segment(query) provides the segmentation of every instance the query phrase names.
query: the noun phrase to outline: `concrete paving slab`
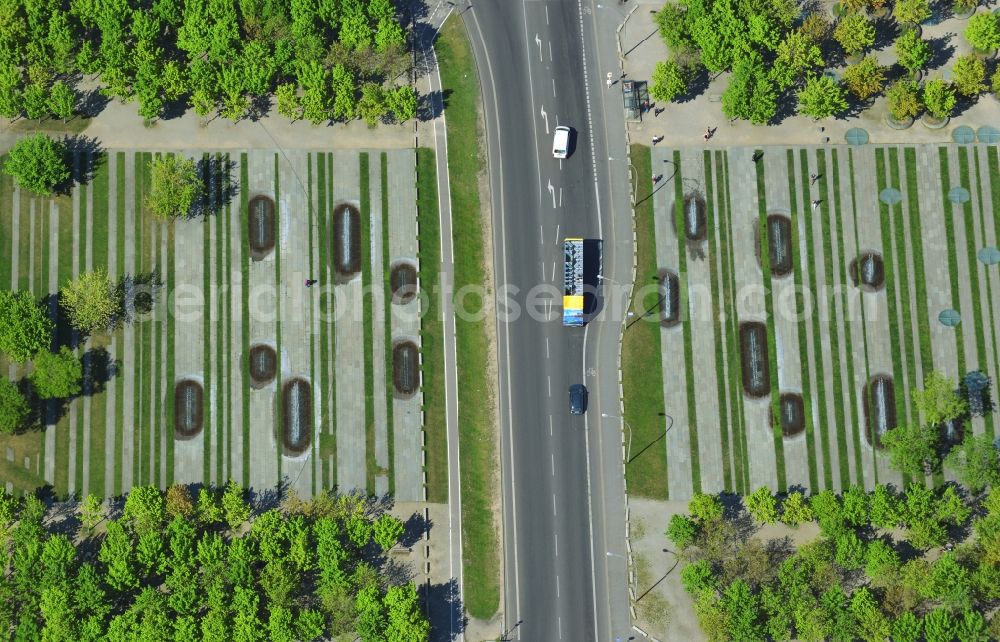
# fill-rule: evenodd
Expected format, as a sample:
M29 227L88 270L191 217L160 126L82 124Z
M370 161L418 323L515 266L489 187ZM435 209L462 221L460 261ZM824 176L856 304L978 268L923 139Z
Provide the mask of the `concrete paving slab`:
M369 164L369 197L371 216L369 223L370 239L372 318L372 368L375 445L375 463L381 469L389 469L388 420L387 408L385 328L389 321L385 293L383 260L388 248L383 248L383 229L387 222L388 212L382 212L381 154L371 154Z
M122 397L120 401L123 411L122 460L116 464L121 469L122 491L129 489L133 486L133 466L135 446L132 427L136 425L136 410L134 406L136 397L136 376L124 376ZM135 208L135 165L134 152L125 152L125 171L124 258L123 273L135 274L138 267L136 255L136 231L138 223ZM122 373L133 373L137 371L138 358L136 352L135 324L130 324L123 329L122 366ZM200 292L201 286L200 281L198 285Z
M362 299L362 280L359 272L351 281L335 286L338 307L337 322L335 326L337 376L336 380L337 412L337 484L341 492L346 493L356 490L367 491L367 481L365 414L365 382ZM337 151L333 156L334 179L333 192L335 206L342 202L353 202L357 207L360 202L359 156L356 152Z
M118 229L117 202L117 164L112 153L108 152L105 160L109 173L107 202L110 208L107 214L108 226L107 270L112 281L117 282L120 276L117 253L118 234L124 231ZM113 496L116 471L115 452L115 441L117 402L117 386L113 378L105 388L105 398L106 410L104 467L105 471L105 482L103 496ZM115 363L119 358L120 334L113 334L107 348L110 362ZM56 210L54 217L55 224L50 225L50 229L55 229L58 219ZM119 372L115 377L124 377L124 373ZM50 248L50 257L57 255ZM53 235L53 242L57 242L57 235ZM52 270L50 266L50 283L52 280ZM95 492L101 493L102 489L94 489Z
M240 195L236 194L231 206L230 224L227 233L228 252L231 259L225 276L225 284L229 286L231 294L231 305L228 311L229 321L227 328L233 348L226 357L229 375L230 413L228 472L232 479L241 483L244 475L243 456L246 446L243 441L243 398L249 383L248 377L243 360L246 348L243 344L244 329L243 322L243 293L246 286L243 282L242 265L245 249L242 244L242 227L247 224L247 215L240 207ZM242 155L235 152L231 158L233 163L232 176L235 182L242 174Z

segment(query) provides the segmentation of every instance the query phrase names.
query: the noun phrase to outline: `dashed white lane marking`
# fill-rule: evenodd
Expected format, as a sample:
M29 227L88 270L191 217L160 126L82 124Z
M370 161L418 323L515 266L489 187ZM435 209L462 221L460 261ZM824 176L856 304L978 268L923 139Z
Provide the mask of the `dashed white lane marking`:
M551 376L547 376L548 391L548 395L551 397L552 396L551 385Z
M552 496L553 511L553 515L556 516L557 514L557 510L556 497L554 493Z
M546 337L546 358L549 359L550 357L550 346L548 337Z
M552 475L555 476L554 459L554 453L550 453L551 461L551 467Z

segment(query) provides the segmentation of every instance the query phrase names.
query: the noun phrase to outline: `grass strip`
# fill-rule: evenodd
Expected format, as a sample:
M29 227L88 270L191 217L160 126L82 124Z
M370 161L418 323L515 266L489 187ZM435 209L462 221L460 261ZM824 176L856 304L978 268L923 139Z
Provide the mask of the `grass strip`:
M758 199L758 227L765 302L769 368L770 373L772 433L775 455L778 492L784 492L787 486L782 435L779 418L780 410L776 338L775 334L768 226L765 182L763 161L755 162L756 183ZM757 149L754 153L762 156L764 151Z
M76 433L75 462L74 470L75 474L75 480L74 487L76 496L80 496L84 488L84 466L88 464L84 459L84 442L87 436L85 428L86 418L86 399L78 398L75 403L76 407L76 424L74 428ZM78 233L75 239L78 271L76 276L81 275L86 272L86 249L89 230L87 195L87 185L79 185L77 189L79 195L77 200L79 223ZM36 239L32 239L32 258L37 255L36 251L37 247L36 241L40 230L34 229ZM88 374L89 363L85 361L82 365L85 379ZM35 217L37 221L42 208L40 207ZM83 351L84 343L81 339L80 344ZM77 156L75 162L83 162Z
M999 193L997 187L997 179L993 172L997 148L994 146L989 149L994 153L987 152L987 159L989 171L991 201L993 202L994 224L1000 219L1000 209L996 203ZM989 323L993 345L994 369L1000 366L1000 342L998 338L996 324ZM992 294L993 280L988 269L986 274L987 296L989 302L989 319L995 318L995 308L996 302ZM981 235L985 242L987 238L987 216L983 213L980 220ZM982 190L983 174L980 167L978 154L976 158L977 175L980 185L980 202L982 202Z
M848 445L849 435L854 435L856 463L860 471L860 448L857 439L858 414L857 399L852 389L854 378L853 345L849 327L844 327L844 316L838 321L836 310L839 291L842 314L846 316L848 284L846 241L843 226L839 168L836 150L831 151L831 162L832 172L827 172L827 159L824 150L817 150L817 172L821 177L819 181L819 193L824 209L824 215L821 221L824 252L825 256L826 284L829 289L827 302L828 308L827 331L830 337L836 375L833 382L835 405L835 420L839 425L837 429L838 461L840 472L841 490L851 484ZM832 237L837 237L839 253L838 260L833 262ZM845 357L842 367L840 361L841 330ZM825 209L832 193L833 207L828 213ZM848 385L845 393L843 369L846 369ZM849 417L845 415L845 410L849 410ZM832 180L827 177L832 173Z
M721 241L720 246L726 248L724 255L724 272L729 272L724 284L726 307L732 313L726 314L726 346L731 365L729 372L729 388L738 428L735 433L740 452L737 462L737 486L745 494L751 492L749 473L750 469L747 439L747 424L744 408L744 400L742 382L741 351L739 341L739 320L738 316L735 257L729 238L733 238L733 217L728 158L728 152L716 152L722 155L721 164L726 197L726 223L721 228L720 235Z
M227 480L226 468L229 450L228 429L230 408L228 400L229 394L228 379L231 375L224 366L229 353L226 349L225 336L231 334L226 330L231 325L221 286L225 281L223 276L226 254L226 240L229 219L228 204L222 202L222 194L217 192L211 228L215 235L215 258L214 299L212 303L217 309L217 318L214 324L216 357L215 364L218 373L217 412L215 449L216 479L219 485L225 484ZM227 167L228 156L216 154L213 166L218 169ZM217 176L213 178L213 185L220 185L222 177Z
M860 251L860 237L858 231L858 219L857 196L853 150L848 149L848 166L850 181L851 202L854 227L855 257ZM867 386L871 376L868 345L866 313L862 295L861 302L862 333L861 332L865 366L864 386ZM862 437L856 431L855 444L856 473L859 483L864 483L860 442ZM877 459L873 453L872 470L874 483L877 483ZM867 419L872 414L865 411L864 415ZM872 433L875 427L871 427Z
M436 156L433 149L421 147L416 150L419 282L422 291L428 295L422 298L421 322L422 382L425 448L425 467L427 498L429 502L443 503L447 501L448 489L446 414L444 391L443 323L440 301L436 293L440 292L440 216L437 189Z
M491 347L486 320L456 320L457 377L463 383L458 392L464 579L464 595L468 612L473 618L488 619L498 610L500 565L497 540L497 523L491 506L497 495L495 401L492 376L489 371ZM484 171L483 138L478 105L480 89L476 67L461 18L453 17L445 23L435 44L444 91L448 93L447 125L448 155L455 254L455 292L461 291L464 286L486 284L488 272L484 259L485 247L481 205L479 199L479 180Z
M923 235L921 223L916 157L914 148L909 147L904 150L904 162L906 178L907 202L907 225L910 232L913 261L913 272L911 276L915 287L916 297L916 321L918 329L920 362L922 372L926 375L934 370L930 330L930 321L927 303L928 297L923 252Z
M375 482L378 471L375 451L376 443L374 412L373 337L374 328L372 268L371 239L372 227L370 185L370 161L368 152L359 153L360 175L361 215L361 256L362 278L364 362L365 399L366 468L367 478L367 489L370 494L375 492Z
M690 311L690 303L688 295L687 253L685 233L683 182L680 151L675 150L673 156L675 170L674 177L675 228L678 239L678 263L681 317L685 360L685 364L694 364ZM701 493L699 444L697 430L697 406L693 367L685 367L685 372L691 465L693 492Z
M976 253L975 222L976 218L971 198L963 204L966 244L966 258L968 263L969 281L974 318L974 327L978 363L976 368L984 371L988 370L985 329L982 309L980 279ZM969 174L970 170L969 156L971 147L963 146L958 148L960 175L962 185L971 192L972 188ZM995 431L993 413L985 413L984 417L986 432L992 439ZM979 218L983 218L983 209L981 184L978 180L978 155L976 160Z
M106 154L102 153L93 158L96 169L91 186L93 192L91 233L93 237L93 247L92 262L93 269L108 269L109 243L109 169ZM91 415L89 477L89 492L104 497L106 472L105 466L107 413L107 397L103 394L92 398ZM92 341L92 348L105 347L110 339L94 337ZM48 244L46 241L43 262L43 272L48 264ZM48 216L43 217L47 227ZM47 284L47 277L43 280Z
M381 188L383 271L384 309L384 342L386 409L386 425L388 456L387 469L389 489L390 494L395 495L394 456L393 393L394 388L393 375L393 362L391 316L392 297L390 263L389 234L388 157L383 151L380 156L380 172Z
M31 285L28 278L30 262L30 227L31 219L30 206L33 198L27 189L20 189L19 223L18 236L19 250L18 255L17 290L25 290L30 291ZM61 211L65 206L72 216L71 204L66 197L56 198ZM67 251L72 257L73 245Z
M308 227L309 247L308 265L306 278L312 279L315 262L315 248L314 222L317 212L313 205L313 185L317 177L323 177L322 172L318 165L314 176L313 167L313 154L307 154ZM308 318L309 338L310 384L314 399L318 399L322 394L322 388L317 396L316 394L319 383L316 379L316 334L313 330L316 311L314 306L310 306ZM302 471L307 465L312 469L311 480L311 492L314 497L317 491L317 479L315 461L311 456L303 465ZM311 447L319 449L319 443L313 443L315 432L315 428L310 438ZM317 183L317 199L319 187Z
M16 241L12 234L12 216L0 216L0 287L5 288L11 287L11 262L13 245ZM13 177L5 172L0 172L0 206L5 212L12 204L12 198L14 191ZM0 168L6 163L8 155L4 154L0 156Z
M116 156L116 207L117 225L116 264L118 271L115 277L122 275L127 271L125 264L125 219L125 210L126 206L125 191L126 181L125 172L125 152L118 152ZM116 393L114 455L114 478L113 491L116 496L123 493L124 439L124 376L120 375L115 378ZM116 354L119 364L124 363L124 344L123 337L124 331L119 330L115 339L118 350Z
M173 393L175 382L175 316L172 310L168 308L164 312L166 320L166 372L165 389L163 393L165 412L166 450L164 455L166 460L166 477L164 481L165 485L170 487L174 482L175 441L174 434L175 422ZM169 297L175 290L175 262L174 258L175 250L175 223L172 219L166 226L168 242L167 247L167 268L164 276L165 288L163 299L159 304L164 306L168 305Z
M661 335L658 306L655 307L655 322L631 320L623 338L622 353L622 382L625 401L624 414L633 442L643 445L655 442L664 434L664 420L659 413L670 410L665 407L661 360ZM652 194L654 187L648 177L652 175L651 148L633 143L630 150L630 157L634 168L632 190L635 197L634 219L637 239L636 252L637 271L630 308L638 315L644 313L651 303L638 298L644 288L659 273L656 258L654 216ZM644 450L625 466L629 495L659 499L668 499L667 457L666 447Z
M156 329L156 320L151 317L142 323L143 329L143 362L141 372L143 403L143 414L139 430L142 440L139 481L147 485L154 484L155 480L151 468L154 457L154 449L157 444L152 443L153 428L155 420L155 405L158 396L152 393L153 381L160 378L156 371L158 360L154 352ZM156 241L155 217L144 209L145 195L149 192L151 185L151 174L148 170L152 162L152 153L144 152L142 156L142 167L141 182L136 183L141 186L141 196L137 195L137 213L144 229L143 235L142 272L147 273L155 267Z
M277 470L276 486L281 483L282 475L282 449L277 427L281 425L282 417L282 370L280 366L276 370L276 389L278 393L275 397L275 421L273 429L275 436L275 441L280 445L276 448ZM275 319L277 364L282 364L281 296L277 296L275 300L276 312ZM275 204L280 203L280 157L277 151L274 155L274 184ZM275 255L275 284L277 291L281 292L281 254L278 247L276 247ZM280 207L275 207L275 229L280 231Z
M706 203L706 229L712 231L707 234L708 245L713 339L714 349L717 399L720 433L722 446L723 479L724 487L728 489L734 488L729 431L730 425L727 401L726 380L721 328L722 302L720 291L717 245L715 234L718 228L716 206L716 185L713 179L712 152L705 150L703 156Z
M332 312L326 297L326 284L331 283L328 271L327 242L328 234L326 225L328 192L327 185L327 153L321 152L316 154L317 179L317 211L319 234L318 252L319 270L319 278L323 286L320 291L319 307L320 319L320 350L319 395L322 411L320 423L320 441L317 445L322 473L321 483L323 488L331 487L335 482L329 482L326 476L326 462L330 455L335 454L335 446L333 452L327 452L324 447L324 439L334 419L329 402L331 395L330 387L332 378L329 373L330 356L329 347L329 331L326 320Z
M815 398L820 409L819 416L824 419L828 416L825 406L825 377L822 364L822 354L819 348L819 319L812 309L813 300L808 301L810 309L806 310L805 292L817 297L816 269L809 270L807 287L804 282L802 267L805 257L809 257L809 264L815 266L814 245L812 233L812 217L809 209L809 184L800 178L801 186L801 203L796 190L796 164L793 150L789 149L786 153L787 174L791 220L792 250L793 258L801 253L801 258L793 261L793 281L796 294L797 337L798 341L805 433L810 489L814 491L820 487L816 463L815 438L816 428L813 417L813 399ZM819 431L822 451L825 488L832 488L832 474L827 426ZM818 364L814 364L817 374L817 396L812 395L807 320L811 320ZM800 159L802 174L808 173L807 151L802 149ZM799 238L799 217L803 217L805 228L805 240Z
M951 184L949 170L948 151L946 147L942 146L938 148L939 154L942 199L945 216L945 226L948 261L949 282L952 308L961 311L959 292L960 284L958 271L957 250L954 227L958 223L955 219L952 201L947 196ZM965 354L963 324L954 327L956 346L958 372L962 373L966 372L966 358Z
M205 215L201 223L203 227L203 290L205 298L203 329L203 361L204 399L212 399L214 380L212 369L213 357L211 349L210 336L214 317L211 302L212 298L211 261L211 216ZM212 433L214 424L210 405L203 414L203 483L208 485L212 478ZM206 152L202 157L203 174L201 178L204 184L211 185L209 156ZM212 201L213 196L211 192L203 198L207 200L206 209L210 209L215 205Z
M248 254L249 240L248 224L240 225L241 242L241 255L242 335L241 339L242 351L242 366L244 374L249 372L249 331L250 325L249 308L250 262ZM242 385L242 484L244 488L250 487L250 451L251 447L250 412L250 385ZM241 156L240 189L240 213L248 216L249 188L249 167L248 154L244 152Z

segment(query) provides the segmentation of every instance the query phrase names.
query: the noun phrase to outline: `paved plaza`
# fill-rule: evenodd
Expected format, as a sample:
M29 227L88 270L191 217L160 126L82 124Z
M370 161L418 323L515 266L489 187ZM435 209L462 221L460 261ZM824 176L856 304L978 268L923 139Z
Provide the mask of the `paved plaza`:
M101 159L78 157L78 164L96 163L93 182L73 187L71 195L45 200L22 192L5 175L0 193L5 214L0 260L9 272L0 276L12 289L28 289L41 299L81 272L104 267L114 279L157 271L163 280L153 311L112 334L90 337L79 347L86 367L110 369L96 389L69 402L64 412L53 414L45 430L3 439L0 474L10 489L22 491L52 483L57 494L117 495L136 485L236 481L259 490L285 485L304 497L335 485L340 492L394 493L399 502L424 501L422 393L400 394L393 385L394 347L402 341L420 347L420 298L394 302L388 272L400 262L418 268L415 150L295 152L264 150L208 155L192 150L173 150L201 161L210 186L205 216L158 223L142 207L150 179L146 165L153 153L111 150ZM261 195L275 202L274 249L260 260L251 260L248 242L248 202ZM360 250L361 268L353 274L334 274L335 212L346 205L358 214L353 247ZM193 436L176 434L175 384L184 380L202 389L201 427ZM300 425L311 428L301 452L289 451L282 442L283 416L304 399L309 400ZM272 380L252 388L248 352L256 344L273 348L277 363ZM282 392L295 378L307 382L310 395L290 397L285 409ZM11 379L24 374L12 363L7 369Z

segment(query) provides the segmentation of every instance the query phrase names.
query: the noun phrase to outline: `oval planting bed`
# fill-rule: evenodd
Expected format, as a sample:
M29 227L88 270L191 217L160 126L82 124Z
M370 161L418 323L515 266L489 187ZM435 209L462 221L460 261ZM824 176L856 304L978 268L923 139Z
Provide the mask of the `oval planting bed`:
M778 419L784 437L793 437L803 433L805 426L804 406L802 396L798 393L787 393L780 393L779 404L780 417ZM772 426L776 423L773 416L773 408L771 412Z
M757 398L765 397L770 393L769 362L766 327L764 323L755 321L740 323L741 360L742 380L745 393L750 397Z
M884 286L885 273L883 260L880 253L872 251L863 253L852 261L849 266L849 272L854 285L868 291L880 291Z
M395 342L393 349L393 384L397 396L405 398L412 396L419 388L420 380L419 350L415 343L408 340Z
M203 425L203 389L201 383L192 379L181 379L175 383L174 400L175 405L174 412L174 429L175 439L181 440L194 438L201 432Z
M793 265L792 248L792 230L790 218L786 214L772 213L767 216L767 240L771 274L775 277L783 277L791 273ZM757 259L763 270L761 250L762 245L758 230L757 235Z
M689 241L703 241L706 237L706 208L704 199L699 194L689 194L684 199L684 219L685 235Z
M342 203L335 207L333 218L333 237L335 270L340 277L349 279L360 271L361 261L360 243L361 245L360 214L353 205Z
M274 202L269 196L259 195L250 200L248 208L248 235L251 259L257 261L261 260L273 251L275 243L275 211Z
M251 387L257 389L261 388L271 383L275 379L277 364L277 358L274 348L266 344L256 344L250 347L249 360L249 372L251 380Z
M392 301L396 304L405 304L412 300L417 294L417 271L416 266L409 262L398 262L391 267L390 278L390 285L392 293Z
M896 407L894 385L892 377L883 373L872 377L863 390L863 397L865 416L865 437L868 444L877 448L882 448L881 437L887 430L896 427Z
M680 319L680 304L679 281L678 277L673 271L667 270L661 270L658 275L659 285L659 306L661 327L671 327L676 325Z
M282 398L282 437L285 454L291 456L300 455L306 451L310 445L312 432L312 418L311 387L308 381L301 378L292 378L283 385Z

